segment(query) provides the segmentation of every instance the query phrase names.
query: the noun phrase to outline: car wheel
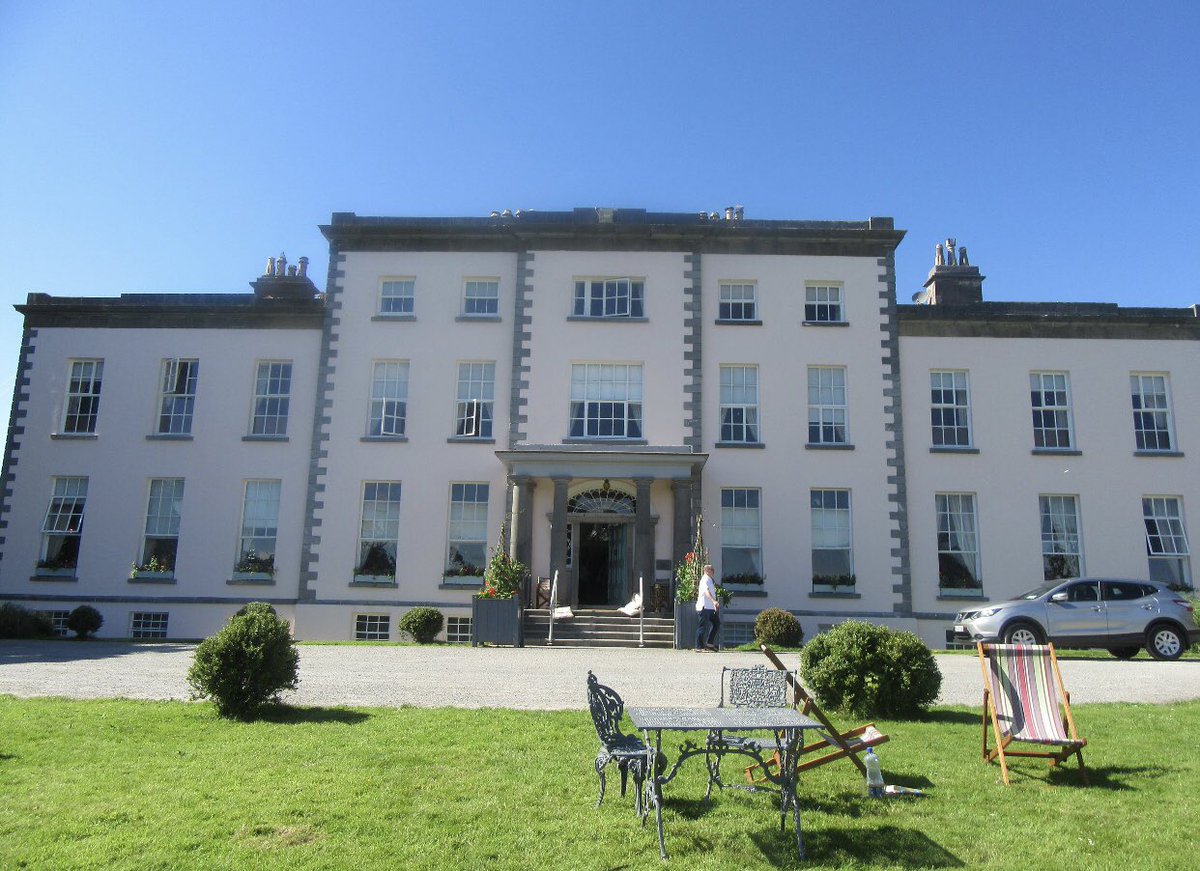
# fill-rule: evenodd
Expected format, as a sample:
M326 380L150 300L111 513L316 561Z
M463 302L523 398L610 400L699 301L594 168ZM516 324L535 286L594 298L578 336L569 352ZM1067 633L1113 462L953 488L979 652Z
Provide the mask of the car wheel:
M1179 658L1187 647L1181 632L1173 626L1165 624L1156 624L1148 630L1146 638L1146 649L1153 658L1160 660L1175 660Z
M1109 652L1115 657L1119 659L1128 660L1134 658L1141 651L1141 646L1126 646L1124 647L1109 648Z
M1006 627L1003 633L1003 641L1007 644L1042 644L1041 632L1035 624L1025 621L1017 621Z

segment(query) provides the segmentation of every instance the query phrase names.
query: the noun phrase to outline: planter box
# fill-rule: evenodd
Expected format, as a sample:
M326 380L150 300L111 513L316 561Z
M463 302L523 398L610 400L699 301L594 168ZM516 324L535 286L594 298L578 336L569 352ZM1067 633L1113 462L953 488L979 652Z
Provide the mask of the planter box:
M234 571L232 575L230 583L263 584L274 584L274 577L272 573L264 572L242 572Z
M674 602L674 633L675 649L694 650L698 623L698 616L693 602L682 603Z
M483 643L510 645L516 647L523 647L523 611L521 599L517 596L510 599L495 599L476 596L472 599L471 643L473 647Z

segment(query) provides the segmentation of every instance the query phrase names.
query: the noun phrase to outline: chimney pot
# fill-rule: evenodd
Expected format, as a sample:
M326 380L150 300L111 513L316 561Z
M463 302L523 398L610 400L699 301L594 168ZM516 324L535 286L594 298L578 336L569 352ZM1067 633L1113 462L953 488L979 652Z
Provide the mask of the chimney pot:
M299 257L299 268L298 273L300 277L306 277L309 258L305 256Z

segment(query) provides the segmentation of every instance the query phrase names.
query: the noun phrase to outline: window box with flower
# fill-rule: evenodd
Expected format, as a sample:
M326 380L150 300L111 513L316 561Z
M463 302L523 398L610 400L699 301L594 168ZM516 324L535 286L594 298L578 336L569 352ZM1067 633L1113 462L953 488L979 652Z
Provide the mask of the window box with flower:
M256 551L247 550L238 561L234 569L231 581L237 583L261 583L266 584L273 583L275 570L274 554L259 555Z
M364 546L361 563L354 570L353 583L357 585L396 586L396 558L385 544L377 541Z

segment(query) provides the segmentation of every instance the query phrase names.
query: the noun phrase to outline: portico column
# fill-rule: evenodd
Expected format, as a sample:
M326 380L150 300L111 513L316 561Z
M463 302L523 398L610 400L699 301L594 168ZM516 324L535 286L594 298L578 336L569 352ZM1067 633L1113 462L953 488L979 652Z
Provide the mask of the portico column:
M677 565L689 551L692 545L692 520L691 516L692 488L690 479L675 479L671 482L673 498L673 516L672 539L673 545L672 564Z
M653 526L651 520L651 488L654 478L636 477L633 479L636 489L635 530L635 572L643 578L647 597L652 589L655 577L655 563ZM631 578L632 592L637 592L637 577Z
M558 571L558 593L559 603L575 603L574 585L567 570L567 526L568 488L572 479L569 477L557 476L552 478L554 487L551 532L550 560L551 574Z
M519 475L512 478L515 495L514 502L515 523L514 523L511 555L528 568L532 567L533 505L533 492L537 483L531 476Z

